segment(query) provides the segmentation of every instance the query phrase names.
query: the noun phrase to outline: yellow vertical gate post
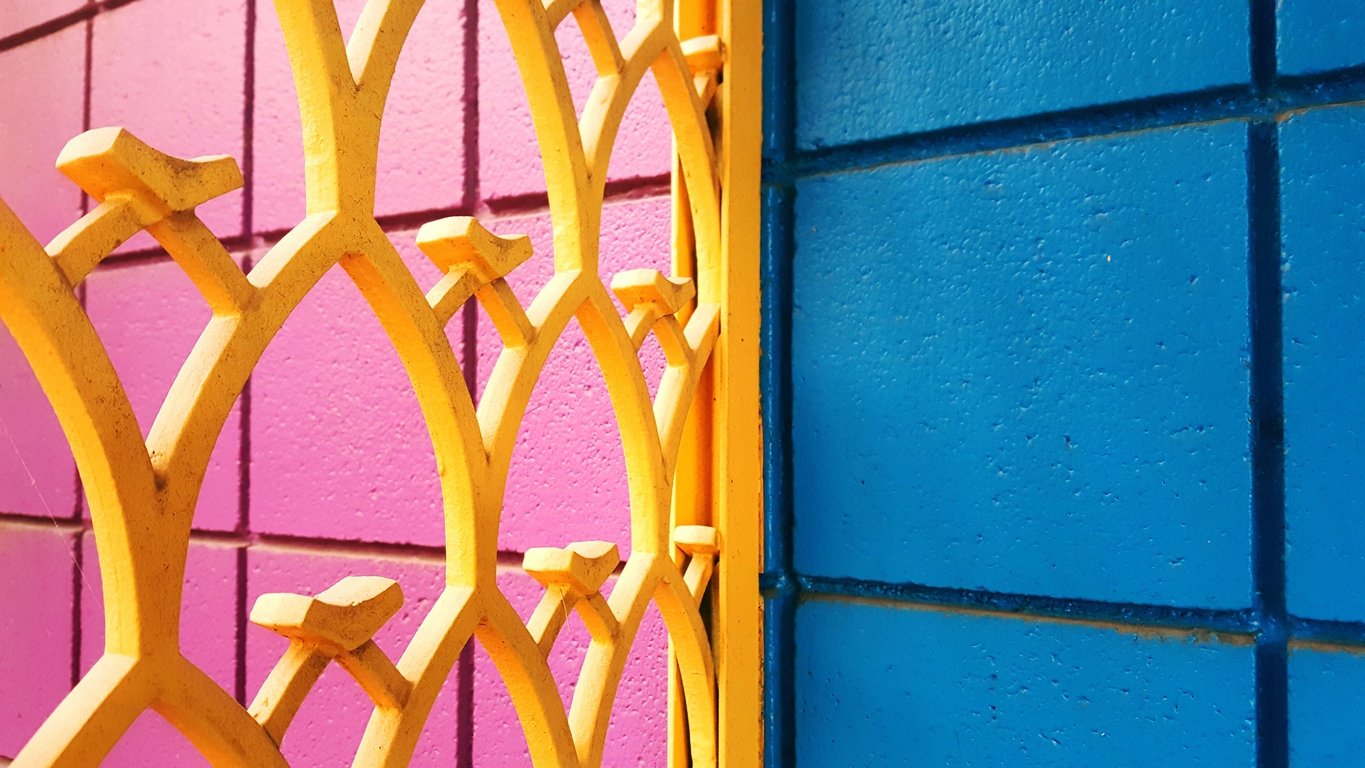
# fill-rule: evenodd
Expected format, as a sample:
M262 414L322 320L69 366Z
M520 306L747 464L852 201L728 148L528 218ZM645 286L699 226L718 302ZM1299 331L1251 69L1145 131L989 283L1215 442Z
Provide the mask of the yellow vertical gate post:
M725 55L725 76L720 88L722 205L721 334L716 347L717 393L715 416L715 461L718 466L717 526L722 536L714 628L720 693L719 714L720 761L727 768L744 768L761 765L763 742L761 695L762 642L762 606L757 578L762 567L762 432L760 427L759 342L761 308L760 273L760 181L762 80L761 75L762 2L758 0L719 0L720 39Z
M170 158L116 127L92 130L70 141L57 166L99 204L44 248L0 200L0 315L32 366L64 429L86 489L103 578L106 631L104 654L16 757L18 768L97 765L145 709L157 710L216 766L285 766L280 748L300 704L333 661L354 677L375 706L353 765L398 767L408 764L434 702L464 645L476 638L489 652L517 710L535 766L599 768L617 689L641 620L652 602L666 621L670 652L670 764L702 768L755 766L761 753L759 568L762 512L758 380L759 1L674 7L672 0L640 0L634 27L618 40L598 0L495 0L525 85L545 169L554 232L554 278L525 306L504 278L535 254L528 238L495 236L470 216L424 224L416 243L444 275L425 295L373 215L380 122L397 60L424 0L369 0L349 40L343 38L332 0L275 0L299 96L306 161L307 216L246 275L195 214L195 207L243 184L231 157ZM206 467L227 415L275 333L323 275L340 265L381 322L408 373L435 450L446 526L446 587L396 662L371 640L403 604L400 584L354 575L316 596L264 595L251 610L251 621L289 638L290 646L246 708L183 656L178 624L190 527ZM561 332L576 317L607 383L622 440L630 490L631 555L607 596L602 591L619 560L615 544L590 540L527 551L524 567L547 591L529 625L520 619L496 584L498 530L510 463L532 391ZM214 313L168 394L145 442L116 371L75 291L112 250L143 229L153 235L197 286ZM658 81L676 140L674 276L643 269L601 276L598 249L608 163L627 106L646 71ZM477 408L443 329L470 299L478 300L504 343ZM580 614L592 638L567 712L546 660L570 609ZM572 14L588 44L599 76L581 117L575 111L554 30ZM651 332L664 350L667 368L652 398L637 353Z

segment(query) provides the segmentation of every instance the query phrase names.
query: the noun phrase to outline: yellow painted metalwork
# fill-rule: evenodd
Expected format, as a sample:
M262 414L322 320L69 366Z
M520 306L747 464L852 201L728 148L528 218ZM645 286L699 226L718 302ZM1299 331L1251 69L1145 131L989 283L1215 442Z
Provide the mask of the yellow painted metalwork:
M760 4L755 0L723 0L717 5L640 0L635 27L618 43L597 0L496 0L528 94L545 168L554 230L555 277L525 308L503 278L532 254L528 239L495 237L471 218L442 219L422 227L418 244L445 275L425 296L372 215L380 121L399 52L423 0L370 0L349 40L344 42L332 0L276 0L303 113L308 215L246 275L196 216L194 207L242 185L232 158L177 159L158 152L119 128L98 129L71 140L57 166L99 204L44 248L0 201L0 315L28 358L66 431L88 496L103 576L106 652L16 757L15 767L97 765L142 711L153 707L217 766L284 766L279 746L302 699L333 660L354 676L376 705L354 765L406 766L437 694L466 642L476 637L494 660L518 710L535 765L598 768L618 681L645 609L653 600L666 620L670 641L670 764L739 767L760 762L760 444L758 421L758 209ZM318 596L266 595L256 602L250 620L290 638L290 645L249 708L243 708L180 652L179 615L191 520L212 447L251 371L287 316L330 268L339 263L367 298L408 370L437 454L447 532L447 586L396 664L370 638L403 604L399 585L376 577L351 576ZM630 487L632 553L608 598L599 593L619 559L614 545L592 541L526 553L525 568L547 591L527 626L495 585L500 510L515 440L532 389L557 338L575 316L588 337L607 383L623 442ZM142 229L151 233L197 285L214 312L144 441L123 387L74 290L110 251ZM630 311L620 318L597 268L606 168L626 106L647 69L658 81L676 138L674 278L641 269L616 275L609 284ZM470 297L478 299L503 339L504 348L476 410L443 327ZM570 609L581 615L593 638L567 713L545 659ZM571 13L582 29L600 75L581 117L576 115L553 31ZM650 331L665 350L668 367L652 401L636 354ZM698 609L709 583L714 604L709 622Z

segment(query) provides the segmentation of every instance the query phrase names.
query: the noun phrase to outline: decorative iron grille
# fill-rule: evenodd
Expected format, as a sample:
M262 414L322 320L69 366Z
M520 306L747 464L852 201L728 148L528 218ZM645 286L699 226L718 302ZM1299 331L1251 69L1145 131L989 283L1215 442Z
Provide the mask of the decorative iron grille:
M29 360L67 433L88 497L104 584L106 651L18 756L15 766L97 765L144 710L155 708L217 766L284 766L280 748L293 716L326 666L334 661L354 677L375 705L354 765L406 766L442 685L464 646L476 637L494 661L517 709L536 766L599 767L616 689L644 611L652 600L665 618L670 641L670 764L752 766L760 756L758 551L760 442L757 421L758 3L674 6L672 0L641 0L633 29L619 42L598 0L497 0L530 104L545 169L554 236L554 278L525 306L504 278L534 254L529 238L495 236L470 217L444 218L422 226L417 243L444 276L425 296L373 216L380 123L396 63L422 0L370 0L348 42L343 39L332 0L277 0L303 115L308 215L245 275L194 208L243 184L231 157L172 158L120 128L94 129L70 141L57 166L99 205L44 247L0 200L0 315ZM213 445L256 363L290 313L330 268L340 263L383 325L408 372L436 451L446 520L446 588L396 663L370 639L404 603L399 584L379 577L350 576L319 595L270 594L255 602L250 620L290 638L290 647L245 709L180 652L179 617L191 522ZM525 625L495 584L499 517L513 450L528 400L554 343L573 317L582 325L607 384L622 437L630 488L632 551L608 597L601 591L620 562L615 544L594 541L527 551L523 568L546 588L542 602ZM144 440L118 376L75 291L116 247L145 229L184 270L214 312ZM675 138L673 277L649 269L599 276L598 247L607 166L626 107L647 70L660 85ZM479 301L505 346L476 408L443 328L469 299ZM571 610L581 617L593 638L567 713L546 659ZM576 114L553 31L572 13L593 55L598 78L581 116ZM637 353L652 332L665 353L667 368L652 398ZM699 608L710 589L709 617ZM611 292L629 311L619 316Z

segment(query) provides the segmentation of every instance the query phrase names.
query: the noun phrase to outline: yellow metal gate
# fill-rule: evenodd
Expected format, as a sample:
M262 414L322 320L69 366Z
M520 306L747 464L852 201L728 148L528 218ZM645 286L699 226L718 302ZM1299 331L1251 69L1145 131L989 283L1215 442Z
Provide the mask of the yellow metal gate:
M106 652L16 758L16 767L97 765L143 710L155 708L217 766L286 765L279 749L294 714L325 667L334 660L355 678L376 705L354 765L406 766L437 694L465 644L475 637L493 658L518 710L535 765L598 768L620 675L646 607L653 600L666 620L670 641L670 764L752 766L759 762L761 454L758 421L759 2L726 0L717 6L641 0L634 28L618 42L597 0L497 0L529 99L546 174L553 223L555 278L526 305L503 278L533 254L528 238L494 236L469 216L432 220L419 233L419 245L445 276L425 296L373 216L380 123L394 68L422 0L370 0L349 41L343 39L332 0L277 0L303 115L308 216L245 275L195 214L196 206L241 186L241 174L229 156L181 160L158 152L120 128L94 129L70 141L57 165L99 205L44 247L0 200L0 315L33 366L71 445L89 501L103 576ZM366 298L405 364L434 445L443 493L447 552L445 590L396 663L370 640L403 603L401 587L386 579L356 574L317 596L272 594L257 600L250 619L292 641L248 709L182 655L179 635L181 596L193 514L212 447L253 368L286 318L327 271L339 262ZM557 338L572 317L583 326L608 386L625 450L631 502L632 552L608 598L599 592L620 560L614 545L594 541L528 551L523 566L546 590L529 624L523 624L495 583L499 518L513 448L532 389ZM116 247L143 229L153 235L190 277L214 312L144 440L111 360L75 294L83 279ZM660 85L675 137L673 276L645 269L600 276L598 248L606 169L627 104L647 70ZM505 344L481 402L475 407L443 328L471 297L487 312ZM593 639L567 713L545 660L570 609L579 612ZM572 13L592 52L599 77L581 117L576 115L553 30ZM650 332L664 349L669 368L652 399L637 354ZM698 608L708 588L712 598L708 617ZM622 319L609 290L629 309Z

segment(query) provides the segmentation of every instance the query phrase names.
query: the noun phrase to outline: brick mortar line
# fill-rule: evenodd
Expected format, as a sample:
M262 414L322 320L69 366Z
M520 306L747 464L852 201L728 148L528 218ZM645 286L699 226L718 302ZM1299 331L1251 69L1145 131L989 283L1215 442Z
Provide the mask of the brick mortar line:
M889 584L854 580L802 576L791 582L766 585L763 591L772 600L785 593L794 595L798 601L849 602L911 609L916 608L1024 620L1044 620L1134 631L1145 630L1157 635L1201 633L1244 637L1242 644L1248 644L1263 631L1253 609L1234 610L1194 609L1155 605L1058 598L1038 595L1016 594L905 584ZM1325 622L1314 620L1293 620L1296 629L1290 630L1295 646L1330 644L1365 651L1365 623ZM1334 632L1326 624L1334 624L1344 629Z
M81 659L83 644L83 587L86 582L84 574L84 533L71 536L72 548L72 636L70 683L73 690L82 678Z
M463 101L465 177L463 206L482 215L481 167L479 145L480 114L479 49L479 0L464 0L464 85ZM474 643L466 642L457 659L456 707L457 711L455 768L474 768L475 700ZM476 407L478 403L478 336L479 310L476 302L470 301L461 309L461 361L466 388Z
M761 591L768 600L779 600L788 595L802 601L849 602L897 607L936 609L1022 619L1048 618L1094 625L1148 628L1159 631L1204 632L1254 636L1264 632L1255 609L1202 609L1145 604L1062 598L1043 595L1009 593L839 578L800 576L789 580L770 572L764 576ZM1365 653L1365 621L1339 621L1289 616L1284 623L1289 647L1337 650Z
M1102 138L1158 129L1198 125L1221 121L1281 119L1307 109L1347 105L1365 101L1365 65L1310 76L1279 78L1272 88L1259 92L1247 84L1183 94L1173 94L1137 100L1105 103L1069 110L1048 112L852 142L826 148L793 150L790 157L764 157L763 182L770 185L791 184L805 178L842 173L867 171L889 165L929 161L1047 145L1065 141Z
M761 372L762 410L777 417L764 422L764 453L768 458L763 469L765 493L768 500L763 521L765 567L781 586L765 600L765 674L770 684L765 687L765 726L769 735L765 749L765 761L774 767L795 765L795 667L794 646L796 593L792 586L792 528L791 375L790 360L791 270L793 247L794 191L789 188L763 189L761 268L764 279L762 340L767 356Z
M792 576L791 543L791 388L790 347L791 293L790 266L793 260L794 193L793 189L762 189L760 268L768 283L762 293L764 326L761 340L775 345L761 367L761 394L764 413L777 413L777 420L764 420L764 453L781 465L764 467L764 535L765 577L775 576L779 589L764 595L764 732L763 763L774 768L791 768L796 765L795 614L799 594ZM796 152L795 9L791 2L764 2L764 89L765 126L762 151L765 163L772 157L785 169ZM770 169L763 168L764 183Z
M200 530L195 528L190 535L190 543L237 549L260 550L346 557L356 559L370 558L375 559L417 561L439 564L445 562L446 555L444 546L409 544L349 539L335 539L249 532ZM0 524L58 532L65 535L78 534L78 538L94 533L91 520L71 521L60 521L55 527L49 518L0 511ZM507 568L520 571L524 550L500 550L496 553L500 572ZM624 560L614 571L619 574L625 565Z
M379 217L380 225L387 234L415 232L423 223L448 216L471 215L465 208L449 208ZM642 178L640 184L607 196L603 205L615 205L638 201L654 200L669 197L668 176ZM290 229L257 232L250 236L227 236L219 239L230 252L243 253L255 250L269 250L289 233ZM171 258L160 247L112 254L103 259L97 269L122 268L167 261ZM500 208L481 219L485 224L537 215L549 215L548 205L529 204L525 207Z
M355 539L339 539L254 532L224 531L193 529L190 535L191 543L237 548L303 552L351 557L371 557L379 559L409 559L445 562L445 546L400 543ZM0 525L52 531L62 534L93 534L93 523L86 518L79 521L59 519L54 523L51 518L0 511ZM525 552L521 550L498 550L498 562L519 565Z
M242 135L242 157L241 168L243 179L241 230L243 236L250 239L254 226L255 155L254 148L255 129L257 0L245 0ZM246 548L242 547L235 555L236 576L234 656L234 696L240 705L247 706L248 686L247 674L248 658L249 577ZM237 531L244 534L250 532L250 498L252 459L252 380L248 377L239 396L238 518ZM242 258L242 269L249 274L253 265L254 249L247 251Z
M1275 86L1277 78L1277 37L1276 33L1277 17L1276 0L1249 0L1250 9L1249 16L1250 27L1249 34L1249 61L1253 88L1258 91L1268 91Z
M1278 128L1274 121L1251 124L1248 135L1247 172L1249 326L1251 370L1252 542L1252 570L1257 621L1262 630L1257 637L1255 675L1258 768L1287 768L1289 763L1288 720L1288 640L1285 556L1284 440L1280 199Z
M65 518L58 518L9 512L0 512L0 523L27 528L38 528L61 533L79 533L86 529L80 520Z
M31 27L10 34L0 39L0 53L17 48L29 43L54 35L83 22L91 20L102 13L118 9L137 0L101 0L96 2L91 2L74 11L54 17Z
M1288 620L1286 586L1286 515L1284 485L1283 326L1280 150L1278 132L1279 110L1247 128L1249 326L1251 349L1252 561L1257 623L1264 629L1256 637L1254 673L1256 757L1257 768L1288 768L1290 761L1288 655L1294 629ZM1277 10L1275 0L1250 0L1250 59L1253 93L1271 97L1265 106L1273 110L1289 105L1277 82ZM1330 101L1303 95L1299 94L1298 102Z
M1172 639L1198 636L1201 641L1248 647L1253 646L1256 630L1251 626L1214 626L1198 623L1171 623L1130 620L1103 615L1093 615L1067 610L1052 611L1034 608L1022 609L1003 608L987 604L966 603L873 595L851 594L809 591L798 596L799 602L823 602L877 606L908 610L921 610L960 615L1107 629L1151 639Z

